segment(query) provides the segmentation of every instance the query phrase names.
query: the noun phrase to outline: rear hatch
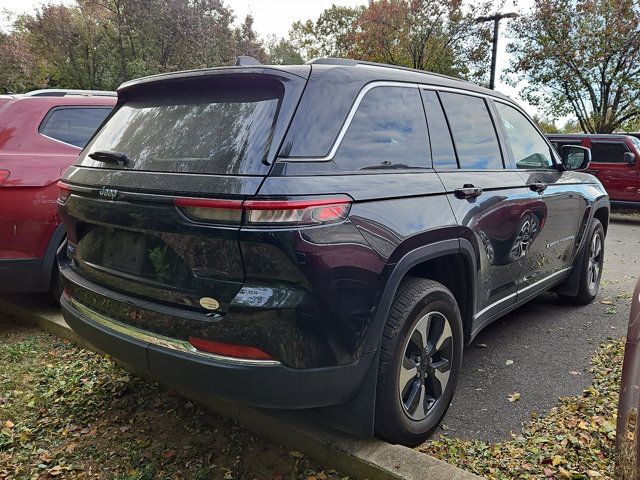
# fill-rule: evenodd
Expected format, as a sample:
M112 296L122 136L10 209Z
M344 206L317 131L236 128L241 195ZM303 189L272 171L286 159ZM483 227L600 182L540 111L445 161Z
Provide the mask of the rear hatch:
M309 67L300 67L294 72L261 67L210 70L154 77L125 84L119 91L118 103L111 116L84 150L76 165L68 170L62 182L63 190L60 212L68 233L69 243L67 251L73 271L98 286L153 302L202 310L203 298L214 298L204 308L219 303L224 310L242 286L244 272L238 238L241 201L256 194L276 155L305 85ZM104 162L90 157L97 152L111 153Z

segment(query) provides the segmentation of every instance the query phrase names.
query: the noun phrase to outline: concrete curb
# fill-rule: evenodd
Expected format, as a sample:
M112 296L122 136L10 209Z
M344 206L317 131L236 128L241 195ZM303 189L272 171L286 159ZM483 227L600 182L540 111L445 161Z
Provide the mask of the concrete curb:
M394 445L375 439L362 439L343 434L311 420L302 413L282 413L255 409L217 399L208 398L187 390L167 385L186 397L196 401L218 415L236 420L249 429L291 450L299 451L321 464L340 471L354 478L389 480L405 479L410 480L438 479L449 480L476 480L482 478L425 454L403 446ZM2 295L0 299L0 311L36 325L43 330L74 342L85 348L97 350L76 334L66 323L58 309L45 303L38 296L14 295Z

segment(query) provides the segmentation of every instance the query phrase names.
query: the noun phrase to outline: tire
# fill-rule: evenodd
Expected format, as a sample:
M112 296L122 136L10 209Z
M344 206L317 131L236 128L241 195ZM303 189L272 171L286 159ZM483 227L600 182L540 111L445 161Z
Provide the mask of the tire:
M592 302L597 295L602 275L602 271L604 259L604 247L605 235L603 227L600 221L594 218L591 225L585 246L585 254L580 265L575 267L580 269L580 273L578 289L576 295L571 295L561 294L560 297L571 302L582 305L586 305Z
M407 277L400 285L386 323L381 344L376 397L375 428L377 436L389 442L412 446L420 445L430 436L446 413L454 393L461 369L463 348L463 330L460 312L453 294L443 285L434 281L411 277ZM423 336L420 331L426 332L427 348L424 348Z

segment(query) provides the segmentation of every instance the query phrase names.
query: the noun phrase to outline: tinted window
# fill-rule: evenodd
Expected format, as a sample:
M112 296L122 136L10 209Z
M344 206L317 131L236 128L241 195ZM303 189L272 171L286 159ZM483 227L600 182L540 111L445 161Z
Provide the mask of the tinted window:
M149 89L125 101L95 137L88 151L109 150L126 154L130 160L128 168L151 171L226 174L250 174L263 171L263 162L268 152L280 101L284 92L282 84L274 80L254 81L226 78L199 84L195 82L178 88L168 85L156 90ZM82 165L105 166L85 156L82 160Z
M512 153L518 169L524 169L547 168L553 166L550 149L544 138L535 128L525 116L514 108L499 102L494 102L498 111L504 127Z
M440 95L451 130L456 150L461 168L472 169L503 169L502 158L495 130L485 102L482 98L462 94L442 93Z
M442 169L454 169L458 168L455 152L446 119L436 92L434 91L423 90L422 94L426 113L430 139L431 151L434 167Z
M112 109L95 107L91 108L71 107L56 107L46 116L39 129L40 133L49 137L81 148L85 146L93 134Z
M427 126L418 88L394 87L375 87L364 96L333 160L344 170L354 170L384 168L430 168Z
M628 150L625 144L621 142L615 143L613 142L607 143L592 141L591 150L593 162L614 163L624 163L624 153L628 151Z

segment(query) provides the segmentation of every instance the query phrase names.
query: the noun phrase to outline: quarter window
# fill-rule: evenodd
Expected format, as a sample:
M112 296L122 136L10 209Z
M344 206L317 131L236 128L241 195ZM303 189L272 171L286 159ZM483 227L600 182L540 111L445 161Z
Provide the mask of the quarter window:
M624 153L628 151L624 143L606 142L608 143L592 141L591 150L593 162L602 163L624 163Z
M344 170L382 169L387 168L399 169L406 168L432 168L428 147L428 136L426 122L418 88L398 87L375 87L364 96L334 158L335 162Z
M449 124L461 169L503 169L502 157L494 126L484 99L464 94L442 93L440 95Z
M39 132L43 135L77 147L83 148L111 110L111 108L93 107L84 108L80 107L57 107L50 111L45 118L39 128Z
M458 166L451 136L441 104L435 91L423 90L422 93L428 125L432 157L435 168L440 169L457 169Z
M514 108L505 104L499 102L495 102L496 107L500 116L508 139L509 145L518 169L545 169L553 166L553 162L549 146L542 135L538 132L529 120L521 113Z

